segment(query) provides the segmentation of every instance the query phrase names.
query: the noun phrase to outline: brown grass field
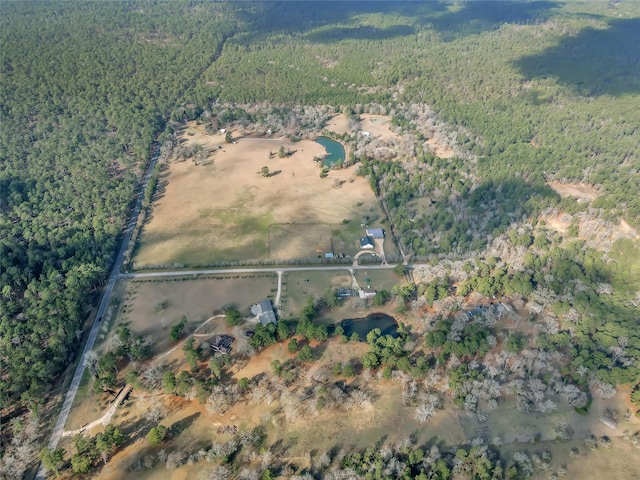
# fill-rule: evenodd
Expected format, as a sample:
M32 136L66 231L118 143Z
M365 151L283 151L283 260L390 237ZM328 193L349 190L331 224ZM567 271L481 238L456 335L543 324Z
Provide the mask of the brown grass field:
M293 144L288 139L242 138L240 132L233 132L238 144L225 143L223 134L206 135L204 127L191 122L179 139L186 144L196 143L210 149L222 147L210 156L215 163L197 166L189 160L171 163L166 174L164 192L154 201L150 218L145 226L134 261L135 267L168 264L199 265L224 261L263 260L269 257L269 227L273 224L345 225L342 220L351 220L359 225L365 218L382 217L374 195L365 178L356 176L354 168L332 170L327 178L321 179L319 166L313 159L324 154L323 146L307 139ZM302 236L288 246L281 240L274 251L283 258L305 258L316 255L316 245L307 245ZM269 152L277 152L281 145L295 153L286 158L270 157ZM272 172L280 172L270 177L264 177L258 173L264 165Z
M336 114L331 118L326 127L327 130L334 132L340 135L347 133L351 133L351 129L347 117L343 114Z

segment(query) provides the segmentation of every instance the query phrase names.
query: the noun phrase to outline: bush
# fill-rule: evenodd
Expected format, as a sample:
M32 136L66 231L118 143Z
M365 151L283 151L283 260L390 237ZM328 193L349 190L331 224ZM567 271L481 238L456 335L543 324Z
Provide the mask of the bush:
M297 352L299 348L299 345L297 339L293 338L289 341L288 346L288 352L291 354L293 354Z
M234 307L231 307L225 312L226 322L228 326L236 326L240 324L242 318L240 313L238 309Z
M345 364L342 369L342 373L345 378L351 378L355 377L355 372L354 367L350 364Z
M310 346L306 345L305 346L301 348L297 358L302 362L309 362L314 360L315 356Z
M157 427L153 427L148 433L146 437L150 445L154 446L158 445L164 441L166 434L167 428L162 425L158 425Z

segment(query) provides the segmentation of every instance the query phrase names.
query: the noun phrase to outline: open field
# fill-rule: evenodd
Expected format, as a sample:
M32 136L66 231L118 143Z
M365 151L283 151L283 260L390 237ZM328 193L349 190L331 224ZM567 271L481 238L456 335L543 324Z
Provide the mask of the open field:
M275 274L248 274L227 277L217 276L210 278L183 281L179 278L169 281L151 282L129 281L126 296L127 312L125 319L132 330L142 335L153 344L157 352L162 352L170 346L168 336L171 325L178 323L183 315L187 317L190 324L195 325L231 306L235 306L246 316L250 316L249 309L250 305L262 299L274 296L277 285ZM159 304L164 304L162 309L158 310Z
M283 277L283 298L286 308L286 314L297 315L302 311L309 297L318 298L322 297L329 288L340 288L352 286L352 280L346 266L344 272L320 271L298 272L293 272L285 273Z
M226 143L222 134L206 135L203 126L190 122L179 140L185 145L198 144L211 151L210 157L215 163L196 166L191 160L170 163L166 176L160 183L166 182L164 191L154 203L151 216L144 229L134 262L135 266L176 264L199 265L225 261L266 260L269 255L269 225L277 224L343 225L343 220L359 223L382 216L373 193L365 178L356 176L353 168L332 170L326 179L320 178L318 165L312 159L325 153L322 146L308 139L293 144L287 139L257 138L241 138L239 131L232 134L239 141L235 144ZM279 254L292 258L316 256L315 247L302 244L302 249L274 249ZM281 145L293 152L289 157L270 156L270 152L277 152ZM265 165L273 175L265 177L259 173Z
M343 114L335 114L329 121L326 126L326 129L337 134L341 135L345 133L351 133L351 129L350 127L348 118Z
M361 120L360 125L363 132L368 132L373 137L382 137L386 138L399 139L401 136L389 130L391 117L382 115L362 114L360 116Z
M324 257L325 253L332 253L335 251L333 247L331 226L322 224L272 224L269 229L269 238L268 242L269 248L269 258L280 259L308 257Z
M385 290L390 291L396 284L404 284L406 281L404 277L397 274L391 270L355 270L355 276L358 284L361 288L365 288L369 287L378 290Z

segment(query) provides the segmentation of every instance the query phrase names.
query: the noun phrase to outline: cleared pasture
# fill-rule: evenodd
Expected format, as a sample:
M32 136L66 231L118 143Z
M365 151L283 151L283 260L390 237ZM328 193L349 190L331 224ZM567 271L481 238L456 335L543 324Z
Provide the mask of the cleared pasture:
M152 342L155 351L161 352L170 347L168 336L171 325L178 323L183 315L187 317L190 325L199 324L216 313L221 312L230 306L235 306L246 316L250 315L249 309L250 305L262 299L275 296L277 285L275 274L218 275L203 278L185 280L179 277L157 281L146 281L136 280L128 281L127 294L125 298L126 316L122 319L127 321L131 329L139 333Z
M395 285L407 283L404 277L397 274L392 270L366 269L360 269L355 271L355 276L359 286L362 288L372 288L376 290L385 290L390 291Z
M298 272L288 272L283 275L283 294L282 301L286 316L299 314L306 304L308 298L311 297L315 299L322 297L330 288L336 288L351 287L352 283L351 276L346 265L344 271L320 271Z
M292 246L287 247L286 239L275 235L274 244L270 246L269 231L271 225L294 224L316 225L323 230L327 227L329 237L335 228L327 226L353 222L359 224L366 218L380 218L382 214L367 180L356 175L354 167L330 171L326 178L320 178L320 166L313 159L324 155L324 148L314 141L304 140L294 143L284 138L242 138L242 132L232 132L237 143L226 143L223 134L206 134L203 125L189 123L178 140L184 145L199 144L209 152L210 163L197 165L189 159L182 161L172 161L160 181L161 190L152 207L151 214L144 227L134 259L134 268L179 264L192 266L234 261L242 262L266 260L270 257L298 258L309 250L303 242L302 249L296 247L303 237L292 237ZM275 154L281 146L292 153L283 159ZM269 175L262 175L263 167L267 167Z

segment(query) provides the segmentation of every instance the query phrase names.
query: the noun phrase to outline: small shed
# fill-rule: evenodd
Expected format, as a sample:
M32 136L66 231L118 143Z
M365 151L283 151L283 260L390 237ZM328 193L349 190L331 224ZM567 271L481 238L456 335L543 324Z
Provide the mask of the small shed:
M373 298L376 294L376 290L369 288L359 289L359 297L362 299L366 299Z

